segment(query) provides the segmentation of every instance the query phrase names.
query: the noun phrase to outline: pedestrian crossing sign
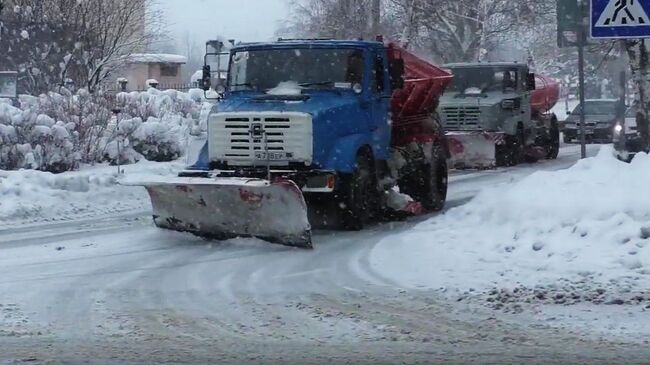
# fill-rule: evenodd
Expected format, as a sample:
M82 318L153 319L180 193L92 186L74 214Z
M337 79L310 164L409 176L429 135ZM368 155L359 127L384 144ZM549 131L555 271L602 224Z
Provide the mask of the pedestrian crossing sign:
M650 5L650 0L591 0L591 34L592 38L650 38Z

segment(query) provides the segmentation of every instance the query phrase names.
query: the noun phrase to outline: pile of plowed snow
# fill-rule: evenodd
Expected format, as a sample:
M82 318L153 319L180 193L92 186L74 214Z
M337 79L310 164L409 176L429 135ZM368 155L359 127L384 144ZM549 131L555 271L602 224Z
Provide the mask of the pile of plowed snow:
M420 224L407 233L385 238L372 252L371 263L378 272L406 287L445 289L454 293L488 292L495 296L505 291L507 296L528 295L541 300L549 299L550 294L541 288L556 288L559 303L567 303L567 296L584 299L588 290L593 301L606 302L605 293L619 291L629 293L630 300L650 288L650 156L638 155L630 165L614 159L611 147L603 147L597 157L587 159L566 170L549 172L540 171L518 182L488 187L469 203Z
M124 175L118 175L116 166L102 166L83 169L79 171L56 174L32 170L6 171L0 170L0 228L18 224L60 221L130 212L142 212L149 211L151 207L145 188L119 185L118 181L124 178L145 180L162 176L174 176L183 166L183 162L157 163L144 161L139 163L123 167Z

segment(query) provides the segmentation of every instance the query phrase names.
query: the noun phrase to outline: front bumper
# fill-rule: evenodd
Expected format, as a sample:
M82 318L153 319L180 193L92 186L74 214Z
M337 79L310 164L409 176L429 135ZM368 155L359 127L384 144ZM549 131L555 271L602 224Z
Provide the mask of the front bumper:
M337 171L325 170L293 170L271 169L270 173L264 168L242 168L244 169L230 170L196 171L190 170L179 173L179 177L229 178L268 179L270 174L270 181L283 180L291 180L305 193L330 193L334 192L340 179Z
M600 127L596 128L590 127L586 127L585 134L587 138L593 141L597 141L612 142L613 134L613 127ZM564 137L572 140L580 138L581 133L580 129L566 128L563 131Z

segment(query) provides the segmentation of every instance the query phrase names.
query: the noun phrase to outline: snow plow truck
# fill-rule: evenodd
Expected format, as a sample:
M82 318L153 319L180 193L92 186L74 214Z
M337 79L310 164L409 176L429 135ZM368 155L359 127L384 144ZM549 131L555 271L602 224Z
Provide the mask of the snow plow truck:
M359 230L374 219L394 213L415 215L442 209L446 200L448 147L443 129L434 116L439 97L452 79L451 74L419 58L397 45L376 41L322 40L280 40L267 43L241 43L230 49L228 75L222 99L215 104L208 118L208 139L196 163L171 180L144 183L151 197L155 224L160 227L220 239L242 236L250 236L290 246L311 248L312 210L324 212L344 229ZM210 89L212 70L206 65L201 87Z
M451 154L451 168L492 168L498 166L513 166L523 162L534 162L542 158L553 159L558 157L560 132L556 116L549 112L558 101L560 94L559 84L553 80L544 76L531 73L527 65L519 63L460 63L443 66L454 74L453 83L446 89L440 100L439 113L442 123L447 132Z

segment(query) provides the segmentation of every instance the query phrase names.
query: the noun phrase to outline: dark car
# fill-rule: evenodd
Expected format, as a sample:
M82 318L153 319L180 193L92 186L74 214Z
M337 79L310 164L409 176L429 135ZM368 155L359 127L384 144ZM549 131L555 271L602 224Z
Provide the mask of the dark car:
M619 101L615 99L592 99L585 101L585 118L586 136L587 142L600 142L611 143L613 137L612 133L616 120L616 116L617 106ZM580 139L580 123L581 103L570 114L565 122L563 131L565 143L569 143L576 139Z

